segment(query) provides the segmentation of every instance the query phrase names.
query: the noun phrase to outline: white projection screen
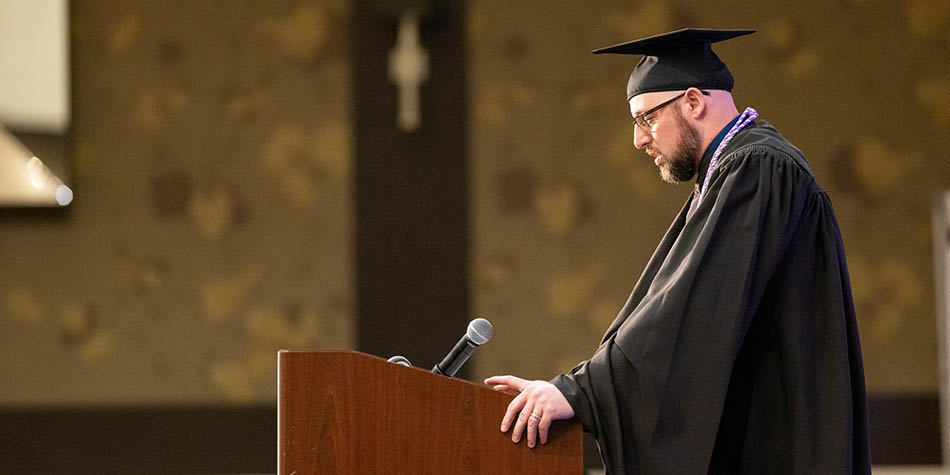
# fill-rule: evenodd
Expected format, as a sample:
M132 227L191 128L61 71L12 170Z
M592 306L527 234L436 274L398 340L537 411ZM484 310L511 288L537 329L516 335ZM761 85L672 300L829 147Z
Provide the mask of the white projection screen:
M68 0L0 0L0 122L15 131L49 134L63 134L68 128L70 120L69 70Z

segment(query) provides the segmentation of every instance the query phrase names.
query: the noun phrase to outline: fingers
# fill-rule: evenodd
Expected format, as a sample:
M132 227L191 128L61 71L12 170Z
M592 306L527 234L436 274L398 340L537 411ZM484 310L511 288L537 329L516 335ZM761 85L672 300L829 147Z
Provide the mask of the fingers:
M518 416L513 429L511 438L512 442L517 443L521 440L523 433L528 426L530 415L534 408L533 401L529 401L525 405Z
M538 440L538 434L539 422L541 421L541 417L536 412L540 410L540 405L535 405L529 414L527 419L526 434L527 446L532 449L536 444Z
M493 376L485 380L485 383L500 391L511 389L520 392L509 404L501 423L501 432L507 432L511 428L511 441L517 444L521 439L525 439L525 445L533 449L538 443L546 444L550 435L551 425L556 419L566 419L574 416L574 412L562 394L553 386L542 381L529 381L512 376ZM532 418L532 413L537 415Z
M521 392L525 386L527 382L526 380L516 377L508 375L509 376L495 376L485 379L484 382L487 385L495 386L502 385L507 387L504 389L511 389Z
M540 420L538 424L538 437L541 444L546 444L548 437L550 428L553 421L553 417L551 415L551 411L545 411L541 416Z
M533 449L538 443L546 444L549 438L551 426L554 420L570 418L574 416L573 410L559 390L549 383L541 381L528 381L512 376L494 376L485 380L486 384L492 385L497 390L513 389L520 392L510 403L501 424L501 431L506 432L511 428L511 439L514 443L518 443L524 438L528 447Z
M512 400L509 404L507 410L500 427L501 432L506 432L509 428L525 404L527 397L524 393L521 393Z

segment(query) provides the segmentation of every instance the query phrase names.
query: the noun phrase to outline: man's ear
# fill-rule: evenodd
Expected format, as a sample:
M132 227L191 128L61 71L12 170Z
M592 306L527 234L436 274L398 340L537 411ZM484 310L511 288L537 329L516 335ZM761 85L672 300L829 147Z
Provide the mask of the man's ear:
M700 119L705 111L707 97L698 88L692 87L686 90L684 103L685 102L688 114L695 119Z

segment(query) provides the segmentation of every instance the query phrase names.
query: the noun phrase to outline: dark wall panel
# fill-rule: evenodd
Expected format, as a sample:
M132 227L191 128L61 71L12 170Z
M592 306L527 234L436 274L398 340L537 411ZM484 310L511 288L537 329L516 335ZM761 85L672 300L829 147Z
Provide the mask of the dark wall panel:
M203 407L136 408L0 409L0 472L12 474L90 473L107 474L180 473L276 473L277 445L276 409L270 406L231 408Z
M420 38L429 55L429 77L420 89L422 121L421 129L406 134L394 125L397 112L397 87L388 81L388 54L395 44L398 17L380 8L379 1L359 0L353 3L352 43L354 78L356 232L358 349L381 356L404 354L417 366L432 367L461 335L469 318L468 269L467 123L464 33L464 2L450 1L435 2L421 23Z

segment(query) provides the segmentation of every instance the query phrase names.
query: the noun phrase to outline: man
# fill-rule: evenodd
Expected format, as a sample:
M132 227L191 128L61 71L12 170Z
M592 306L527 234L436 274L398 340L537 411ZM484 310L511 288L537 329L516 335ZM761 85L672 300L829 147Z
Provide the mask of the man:
M644 54L628 82L627 97L634 120L634 145L653 158L664 180L676 183L697 177L695 189L659 245L627 301L591 359L547 383L499 375L484 381L497 389L519 391L502 420L501 431L512 430L512 441L526 437L528 446L545 443L553 420L575 418L596 437L608 473L681 474L819 474L870 473L865 386L859 341L842 242L829 198L816 183L802 154L751 108L739 114L731 95L733 77L712 50L711 43L751 33L747 30L702 30L686 29L602 49L594 53Z

